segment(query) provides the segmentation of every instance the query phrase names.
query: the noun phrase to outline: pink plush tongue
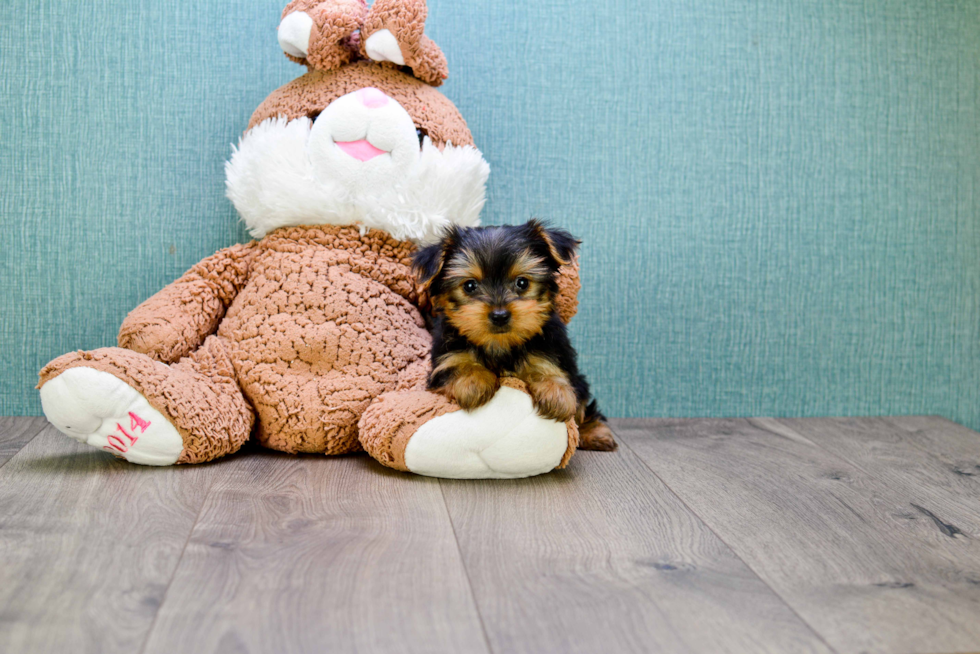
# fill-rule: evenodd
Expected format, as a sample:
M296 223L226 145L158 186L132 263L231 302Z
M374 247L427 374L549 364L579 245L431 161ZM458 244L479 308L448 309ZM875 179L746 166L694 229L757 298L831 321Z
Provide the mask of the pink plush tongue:
M342 149L348 155L360 161L367 161L379 155L386 153L386 151L379 149L372 145L365 139L347 142L336 142L336 145Z

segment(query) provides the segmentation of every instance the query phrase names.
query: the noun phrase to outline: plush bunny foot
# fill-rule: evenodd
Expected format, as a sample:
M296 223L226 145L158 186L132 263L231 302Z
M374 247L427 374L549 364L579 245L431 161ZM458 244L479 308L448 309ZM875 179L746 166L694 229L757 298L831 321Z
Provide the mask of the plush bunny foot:
M84 367L73 367L45 383L40 390L42 406L47 419L62 433L83 443L112 453L133 463L162 466L175 464L184 449L182 436L167 419L149 404L145 397L116 377L106 372Z
M563 423L543 418L537 412L522 383L504 379L504 384L488 403L472 411L464 411L441 396L421 391L387 394L380 397L365 413L359 425L361 442L367 451L384 465L433 477L468 479L492 478L507 479L534 476L563 466L574 451L579 436L574 421Z
M536 412L527 393L503 386L489 403L473 411L458 411L442 415L421 425L407 444L404 455L407 470L428 476L455 478L519 478L545 473L558 466L568 446L568 432L565 424L543 418Z
M152 465L206 462L238 450L249 437L255 416L240 388L225 344L217 336L209 336L201 346L175 364L167 365L140 353L123 348L106 348L68 353L48 363L39 373L39 384L44 412L52 423L66 434L96 447L106 448L131 462Z

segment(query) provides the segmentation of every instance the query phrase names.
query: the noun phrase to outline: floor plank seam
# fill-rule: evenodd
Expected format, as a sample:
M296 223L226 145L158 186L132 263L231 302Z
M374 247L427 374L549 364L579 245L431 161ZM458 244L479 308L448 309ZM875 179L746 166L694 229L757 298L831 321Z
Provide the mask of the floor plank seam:
M790 612L798 618L829 651L839 654L838 650L831 646L821 633L816 630L793 606L760 575L758 571L745 561L731 545L717 533L710 523L696 511L659 475L648 465L646 461L633 450L628 441L613 430L619 438L620 444L628 449L631 455L636 459L677 498L682 505L702 522L709 531L750 571L776 596Z
M443 502L444 508L452 530L460 561L465 577L467 585L473 605L480 623L481 629L488 654L492 654L495 650L492 647L484 621L483 615L476 597L469 571L462 550L454 522L446 498L442 480L438 480L439 487Z
M0 462L0 469L1 469L20 454L29 444L49 427L53 428L52 426L46 423L42 422L37 431L28 440L24 442L15 454L11 456L6 461Z
M145 654L147 648L158 618L166 603L173 582L181 566L188 545L195 531L196 527L215 485L213 480L210 488L209 487L199 507L175 565L156 611L149 627L143 643L139 650L138 654Z

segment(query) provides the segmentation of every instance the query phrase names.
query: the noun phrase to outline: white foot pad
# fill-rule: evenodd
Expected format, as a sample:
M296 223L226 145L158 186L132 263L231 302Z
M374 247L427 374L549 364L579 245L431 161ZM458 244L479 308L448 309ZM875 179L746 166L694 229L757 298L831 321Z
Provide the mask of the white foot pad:
M81 442L112 453L133 463L159 466L175 464L183 449L182 438L176 428L137 391L116 377L106 372L84 367L74 367L44 384L40 391L43 410L48 420L62 433Z
M503 386L489 403L473 411L458 411L440 416L422 425L408 443L405 453L405 464L413 473L442 478L471 479L491 478L504 479L528 477L550 471L560 463L569 443L566 424L540 417L526 393Z

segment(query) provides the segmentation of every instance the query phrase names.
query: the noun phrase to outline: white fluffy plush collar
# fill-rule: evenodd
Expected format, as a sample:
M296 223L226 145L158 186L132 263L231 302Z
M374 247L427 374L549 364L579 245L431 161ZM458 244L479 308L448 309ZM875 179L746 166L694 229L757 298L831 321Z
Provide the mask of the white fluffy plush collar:
M273 118L262 122L244 135L225 166L227 193L254 238L261 238L278 227L315 224L354 225L384 230L397 239L424 244L434 242L444 227L453 223L465 226L477 225L485 199L485 187L490 167L475 147L447 145L442 152L426 138L418 165L383 188L375 188L367 192L348 189L336 181L317 179L306 152L311 123L306 117L288 121L284 118Z

